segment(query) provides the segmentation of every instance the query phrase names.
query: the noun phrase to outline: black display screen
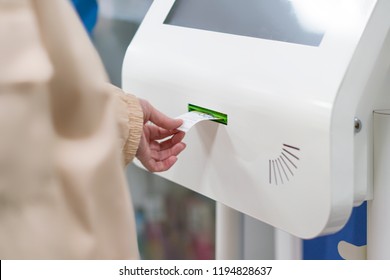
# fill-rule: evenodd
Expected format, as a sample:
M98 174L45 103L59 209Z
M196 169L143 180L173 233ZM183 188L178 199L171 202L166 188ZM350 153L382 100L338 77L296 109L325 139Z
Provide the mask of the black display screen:
M164 22L166 24L198 29L252 37L292 43L313 46L319 46L324 35L325 31L310 25L308 22L302 19L302 14L297 13L296 7L294 5L294 0L188 0L176 0Z

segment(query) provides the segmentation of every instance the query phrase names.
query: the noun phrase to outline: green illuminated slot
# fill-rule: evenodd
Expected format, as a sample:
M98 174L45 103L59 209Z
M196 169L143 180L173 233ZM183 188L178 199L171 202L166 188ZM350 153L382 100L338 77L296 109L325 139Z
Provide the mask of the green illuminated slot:
M227 114L226 114L209 109L195 105L191 104L188 104L188 112L195 111L207 114L217 118L216 120L212 120L214 121L222 124L227 125L228 119Z

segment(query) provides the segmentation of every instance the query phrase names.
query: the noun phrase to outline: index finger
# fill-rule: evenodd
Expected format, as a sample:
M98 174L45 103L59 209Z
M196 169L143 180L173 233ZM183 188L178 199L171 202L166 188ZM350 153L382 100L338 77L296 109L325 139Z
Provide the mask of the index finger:
M156 109L152 106L150 113L150 121L156 125L162 128L169 130L173 130L181 126L183 122L183 120L179 119L174 119L167 116Z

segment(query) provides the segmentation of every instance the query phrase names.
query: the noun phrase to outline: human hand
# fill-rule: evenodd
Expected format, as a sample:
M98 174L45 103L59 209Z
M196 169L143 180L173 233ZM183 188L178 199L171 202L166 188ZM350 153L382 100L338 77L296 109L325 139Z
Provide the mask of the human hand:
M141 99L139 99L144 115L144 121L143 132L137 152L136 156L144 166L147 169L152 172L157 172L166 171L176 163L178 154L184 150L186 146L182 141L184 137L184 132L178 131L177 128L181 126L183 122L182 120L170 118L157 110L148 101Z

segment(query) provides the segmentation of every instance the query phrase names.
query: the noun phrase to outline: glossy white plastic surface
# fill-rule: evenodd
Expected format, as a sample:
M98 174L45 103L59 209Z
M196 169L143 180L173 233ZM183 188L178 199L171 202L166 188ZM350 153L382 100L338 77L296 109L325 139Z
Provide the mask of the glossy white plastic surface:
M386 72L387 61L378 61L388 32L390 17L384 11L390 11L389 0L345 0L319 1L331 6L321 15L327 29L320 45L316 47L188 28L163 24L173 4L174 0L155 0L126 53L123 68L123 88L149 101L160 110L172 117L178 116L187 111L187 105L192 104L228 114L228 126L212 122L202 122L186 134L187 148L172 169L159 175L301 238L309 238L339 230L347 221L353 205L365 200L370 184L369 167L365 165L371 153L366 140L354 145L357 135L361 138L367 137L367 123L363 123L364 130L360 136L354 132L354 119L359 110L364 114L372 109L375 104L372 100L380 100L378 91L368 91L374 72ZM357 188L353 180L362 175L366 181ZM313 1L293 0L308 5ZM355 158L361 158L363 162L355 165ZM362 100L369 100L366 107L360 104ZM363 174L357 175L356 169Z

